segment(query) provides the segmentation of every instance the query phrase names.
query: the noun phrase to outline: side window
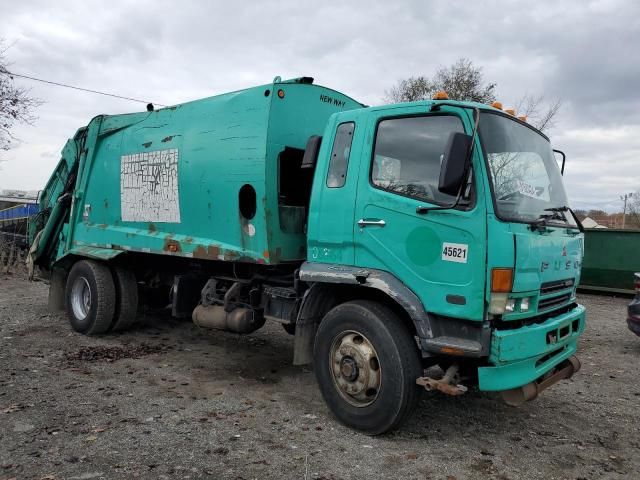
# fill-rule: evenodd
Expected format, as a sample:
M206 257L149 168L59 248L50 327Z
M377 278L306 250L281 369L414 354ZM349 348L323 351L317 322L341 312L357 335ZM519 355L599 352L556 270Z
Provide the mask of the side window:
M438 189L440 170L446 144L451 132L464 132L462 121L458 117L447 115L410 117L383 120L378 124L371 173L371 182L376 187L406 196L434 203L451 203L454 197L441 193Z
M339 188L344 186L346 179L349 158L355 125L353 122L339 124L337 128L330 160L326 183L327 187L332 188Z

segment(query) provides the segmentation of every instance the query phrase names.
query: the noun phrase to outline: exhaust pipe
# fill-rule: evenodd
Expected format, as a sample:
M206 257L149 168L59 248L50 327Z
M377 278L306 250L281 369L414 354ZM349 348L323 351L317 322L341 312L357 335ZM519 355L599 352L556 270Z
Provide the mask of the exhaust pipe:
M512 406L520 406L527 402L536 398L541 393L548 388L561 380L570 378L581 369L581 364L579 360L576 356L572 356L567 359L555 367L555 372L548 376L514 389L505 390L500 392L505 403Z
M223 306L217 305L211 305L207 306L199 305L193 310L192 319L195 324L203 328L216 329L240 333L250 333L260 328L265 324L265 318L258 314L252 309L237 307L227 312Z

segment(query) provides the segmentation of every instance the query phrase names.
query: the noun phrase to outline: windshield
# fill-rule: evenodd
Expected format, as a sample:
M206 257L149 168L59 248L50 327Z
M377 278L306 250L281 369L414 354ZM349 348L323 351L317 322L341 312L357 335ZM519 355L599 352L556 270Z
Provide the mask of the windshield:
M479 124L479 132L489 166L497 213L501 219L529 223L543 219L549 224L558 223L564 226L576 226L572 214L562 208L569 206L559 169L548 140L535 131L505 116L483 111Z

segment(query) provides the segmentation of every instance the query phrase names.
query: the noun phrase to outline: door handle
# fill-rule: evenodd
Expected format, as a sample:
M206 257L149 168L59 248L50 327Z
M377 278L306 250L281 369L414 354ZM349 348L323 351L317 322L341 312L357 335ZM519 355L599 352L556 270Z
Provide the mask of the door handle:
M384 220L372 219L360 219L357 223L360 228L362 228L366 226L376 226L383 227L387 224Z

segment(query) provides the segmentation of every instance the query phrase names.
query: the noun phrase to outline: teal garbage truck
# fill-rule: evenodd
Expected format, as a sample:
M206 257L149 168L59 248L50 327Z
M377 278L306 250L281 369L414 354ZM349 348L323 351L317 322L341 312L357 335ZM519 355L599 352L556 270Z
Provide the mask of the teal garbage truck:
M558 163L547 136L500 106L449 100L443 91L426 101L368 107L337 91L316 85L309 76L285 81L276 76L273 83L156 110L151 104L144 113L96 116L64 145L59 162L39 199L40 212L30 220L29 269L49 281L49 308L66 310L72 329L87 335L99 335L131 327L139 304L165 305L177 317L189 317L199 326L248 335L268 322L279 322L293 338L293 364L312 364L323 396L337 420L371 435L396 428L411 415L425 389L459 396L471 386L500 393L507 403L518 406L578 370L577 341L585 327L585 308L575 301L584 249L581 226L569 206Z

